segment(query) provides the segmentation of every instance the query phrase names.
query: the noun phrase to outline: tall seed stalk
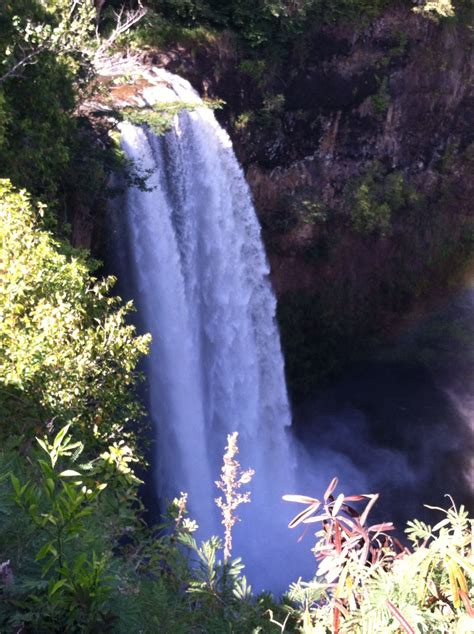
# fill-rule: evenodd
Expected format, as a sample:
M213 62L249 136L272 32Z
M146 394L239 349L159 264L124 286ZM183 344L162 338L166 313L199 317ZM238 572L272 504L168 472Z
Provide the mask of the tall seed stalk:
M237 443L238 431L227 436L227 444L223 458L223 465L221 471L221 479L215 482L216 486L224 493L224 500L222 496L214 500L220 509L223 517L222 522L225 528L224 562L228 561L231 555L232 547L232 528L239 519L236 510L240 504L250 502L251 493L248 491L244 493L237 492L244 485L249 484L255 472L252 468L242 471L241 466L236 457L239 452Z

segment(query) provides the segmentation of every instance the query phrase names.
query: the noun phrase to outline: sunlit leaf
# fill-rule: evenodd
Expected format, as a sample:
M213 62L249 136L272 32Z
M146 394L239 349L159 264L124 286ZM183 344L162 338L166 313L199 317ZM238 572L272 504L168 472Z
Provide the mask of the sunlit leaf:
M300 495L287 494L282 496L282 498L284 501L300 503L307 504L320 504L320 501L314 498L306 496Z
M331 513L333 517L337 516L344 502L344 496L341 492L337 498L334 503Z
M361 525L364 525L369 513L371 509L378 499L379 498L379 494L370 494L370 499L360 518L360 521Z
M318 502L317 504L313 504L297 515L292 519L288 525L289 528L293 528L306 520L304 519L312 515L319 507L320 503Z
M403 615L398 609L391 601L387 600L386 604L388 608L393 615L400 624L407 634L416 634L416 632Z
M331 495L336 487L338 483L338 478L334 477L331 481L322 498L326 501Z

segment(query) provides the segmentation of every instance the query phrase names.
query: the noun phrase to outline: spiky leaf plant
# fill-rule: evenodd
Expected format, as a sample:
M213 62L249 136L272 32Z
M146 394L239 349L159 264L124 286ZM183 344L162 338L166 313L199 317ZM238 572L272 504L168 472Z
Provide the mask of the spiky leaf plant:
M335 477L321 500L304 496L284 496L285 500L305 504L306 508L291 521L289 526L293 528L299 524L322 523L313 551L319 563L314 580L309 583L298 582L290 588L289 598L294 604L293 612L299 614L300 632L323 633L372 634L376 632L419 634L474 632L474 609L472 605L474 578L473 544L474 526L464 507L457 508L452 500L450 508L428 507L445 515L434 527L417 520L408 523L406 531L412 545L409 549L386 533L394 528L391 523L367 525L368 514L379 495L367 494L356 496L332 495L338 482ZM351 504L368 500L365 508L359 512Z

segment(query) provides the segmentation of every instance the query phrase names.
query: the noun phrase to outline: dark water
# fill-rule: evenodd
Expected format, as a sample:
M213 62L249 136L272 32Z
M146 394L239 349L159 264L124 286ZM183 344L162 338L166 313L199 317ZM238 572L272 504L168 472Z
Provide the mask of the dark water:
M419 319L389 347L379 352L378 358L352 368L305 403L301 403L295 408L293 420L298 437L309 450L312 457L306 468L323 473L328 481L334 475L341 477L344 493L380 492L381 496L372 514L372 519L394 521L399 528L414 516L434 524L440 517L422 506L426 504L448 507L451 502L444 496L450 493L457 505L464 504L474 513L474 289L468 288L437 312ZM315 496L321 495L322 491L314 491Z

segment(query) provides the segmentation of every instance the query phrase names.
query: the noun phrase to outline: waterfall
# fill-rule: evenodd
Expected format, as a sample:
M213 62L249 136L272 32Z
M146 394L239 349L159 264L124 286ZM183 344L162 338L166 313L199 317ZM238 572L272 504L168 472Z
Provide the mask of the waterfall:
M238 508L243 521L234 528L234 553L243 557L255 588L281 589L304 571L297 569L297 560L310 559L308 542L293 553L295 537L285 526L294 509L280 503L282 493L294 492L294 462L289 439L290 416L278 330L275 321L276 304L269 280L269 268L261 241L260 230L247 183L233 151L230 139L187 82L164 71L154 71L155 84L142 91L146 104L180 100L197 105L193 111L188 108L174 118L173 127L165 136L155 136L149 129L121 123L121 145L128 158L149 176L146 191L130 186L114 209L125 209L122 225L116 220L117 237L115 249L119 276L130 290L136 304L141 328L152 334L153 344L145 368L149 392L148 405L156 436L155 477L157 491L162 499L176 497L181 490L189 493L191 515L199 521L202 539L223 531L214 501L219 493L213 481L218 480L227 433L239 431L240 461L244 468L251 467L257 471L250 486L253 502ZM163 82L156 86L157 75Z

